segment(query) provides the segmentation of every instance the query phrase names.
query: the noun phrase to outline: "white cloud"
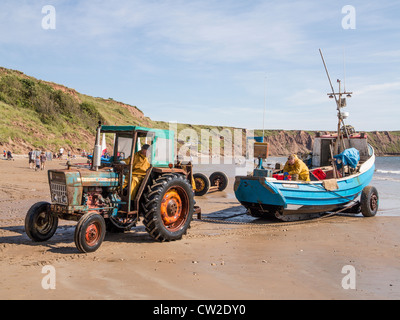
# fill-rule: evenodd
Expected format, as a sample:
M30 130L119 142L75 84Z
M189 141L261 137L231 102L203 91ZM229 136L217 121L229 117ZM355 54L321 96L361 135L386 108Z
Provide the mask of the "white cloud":
M305 90L295 92L295 93L291 95L287 98L284 100L289 104L295 106L308 106L306 107L315 106L321 106L321 105L326 103L328 99L326 95L325 95L321 92L314 89L303 89Z
M396 81L396 82L385 83L373 84L369 84L362 87L358 89L357 94L362 95L385 95L389 93L396 93L398 96L400 93L400 81Z

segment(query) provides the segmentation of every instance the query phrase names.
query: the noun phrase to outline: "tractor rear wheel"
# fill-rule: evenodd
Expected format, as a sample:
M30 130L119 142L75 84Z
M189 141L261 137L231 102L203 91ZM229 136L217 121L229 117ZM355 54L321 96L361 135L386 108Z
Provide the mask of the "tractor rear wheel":
M29 238L34 241L41 242L46 241L52 237L56 231L58 224L58 218L56 215L52 215L49 210L50 204L47 202L38 202L31 207L28 211L25 220L25 230Z
M168 173L161 176L155 180L147 187L147 191L143 194L142 206L144 213L144 218L143 222L150 236L159 241L169 241L181 239L186 233L192 219L194 207L194 197L192 187L184 175Z

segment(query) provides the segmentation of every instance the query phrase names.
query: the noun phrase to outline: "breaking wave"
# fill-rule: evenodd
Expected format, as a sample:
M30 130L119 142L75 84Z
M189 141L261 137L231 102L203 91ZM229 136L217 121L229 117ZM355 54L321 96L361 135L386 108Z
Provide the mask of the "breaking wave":
M378 169L377 168L376 173L391 174L395 174L400 175L400 171L398 170L382 170Z
M390 181L398 183L400 182L400 178L396 178L398 179L391 177L376 176L375 175L373 179L375 180L384 181Z

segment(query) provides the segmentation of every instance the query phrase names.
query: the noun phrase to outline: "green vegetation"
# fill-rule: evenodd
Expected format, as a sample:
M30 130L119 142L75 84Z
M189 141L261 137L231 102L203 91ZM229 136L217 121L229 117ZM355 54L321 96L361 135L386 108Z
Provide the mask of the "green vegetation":
M150 124L143 116L141 120L132 116L135 112L139 115L143 115L135 106L128 106L110 99L95 98L81 94L71 89L56 84L38 80L33 77L29 77L18 71L0 68L0 145L7 145L16 153L25 152L30 148L55 151L61 146L71 150L84 149L91 150L95 129L99 121L111 124L131 124L135 125ZM127 107L135 111L130 112Z
M2 72L0 78L0 101L17 109L23 109L35 112L37 116L43 125L49 125L58 127L63 130L63 124L71 122L87 129L92 129L96 124L96 119L103 120L97 109L94 105L87 102L80 102L77 98L72 95L56 89L49 84L32 78L23 77L15 72Z

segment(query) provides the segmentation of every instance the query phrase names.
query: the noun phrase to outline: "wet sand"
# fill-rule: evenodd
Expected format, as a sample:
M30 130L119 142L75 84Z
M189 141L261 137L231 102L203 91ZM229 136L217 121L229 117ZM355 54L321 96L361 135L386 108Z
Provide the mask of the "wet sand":
M123 234L107 234L104 242L98 251L88 254L80 254L75 247L73 236L76 223L62 221L54 237L45 243L33 243L24 232L24 219L28 208L37 201L50 201L46 172L29 169L27 158L19 158L14 161L0 161L0 299L161 299L165 300L210 299L400 299L400 217L378 215L372 219L359 216L336 216L304 223L286 223L257 219L233 218L221 223L194 220L186 236L180 241L165 243L154 242L146 233L142 224ZM197 203L202 207L203 217L237 216L245 211L233 196L232 181L226 192L219 192L196 198ZM47 274L42 272L44 267L51 265L55 271L55 289L44 289L41 282ZM343 267L351 265L355 273L355 289L344 289L341 282L348 274L342 273ZM47 168L60 168L61 160L47 163ZM240 221L248 223L231 223Z

